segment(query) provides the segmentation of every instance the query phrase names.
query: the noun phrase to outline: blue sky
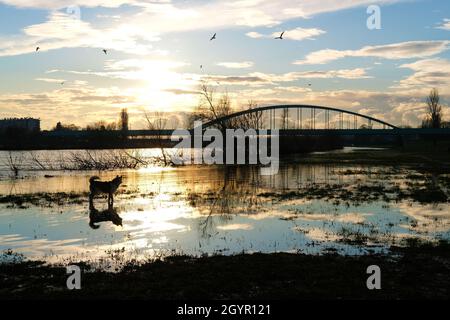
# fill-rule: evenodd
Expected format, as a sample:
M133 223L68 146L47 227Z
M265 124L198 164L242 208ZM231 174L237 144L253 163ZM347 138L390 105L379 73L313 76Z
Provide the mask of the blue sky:
M25 116L40 117L44 128L50 128L58 121L83 125L103 119L114 120L122 107L128 108L134 128L143 126L143 112L166 111L172 125L182 125L181 115L192 110L200 100L197 93L201 81L206 81L219 93L228 91L235 109L243 108L250 99L263 106L274 103L310 103L340 107L378 117L399 125L417 125L423 117L425 96L433 88L439 89L444 105L450 102L450 2L445 0L393 0L377 1L355 0L301 0L171 1L109 0L0 0L0 117ZM368 30L366 8L373 3L380 7L381 30ZM273 38L283 31L285 35L282 41ZM217 40L209 41L212 33L217 33Z

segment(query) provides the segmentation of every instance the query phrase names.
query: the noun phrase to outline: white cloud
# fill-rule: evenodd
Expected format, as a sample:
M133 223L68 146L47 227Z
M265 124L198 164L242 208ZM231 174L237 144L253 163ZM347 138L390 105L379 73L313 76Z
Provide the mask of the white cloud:
M21 0L0 0L2 2L17 6L56 9L60 9L72 5L93 7L97 6L112 7L117 7L123 4L133 5L142 9L139 13L129 17L122 16L122 20L129 18L129 22L145 30L152 30L159 33L180 32L203 29L209 30L240 26L255 27L272 27L290 19L310 17L321 13L338 11L370 4L374 0L346 0L342 1L330 0L305 0L301 1L295 0L254 0L206 1L190 2L188 7L184 1L171 2L162 0L156 1L122 0ZM407 0L379 0L379 5L400 2ZM213 13L214 18L210 18Z
M435 28L439 29L448 30L450 31L450 19L444 19L442 23L437 27Z
M440 88L440 91L449 91L450 85L450 61L439 58L432 59L426 59L407 64L400 65L400 68L407 68L412 70L415 72L406 78L399 81L398 85L392 86L395 88L413 88L417 87L422 88Z
M250 32L246 33L247 36L251 38L257 39L258 38L263 38L264 36L264 35L257 32Z
M297 27L299 28L289 30L285 30L283 36L284 39L300 41L307 39L312 40L316 37L325 33L325 31L317 28L305 28ZM267 38L272 39L280 36L281 31L266 35L256 32L250 32L246 33L247 36L253 38Z
M221 66L226 68L235 69L242 69L251 68L254 64L254 63L249 61L246 61L242 62L220 62L216 64L219 66Z
M227 84L230 85L246 85L259 86L263 85L281 83L297 81L301 79L330 79L334 78L351 79L364 79L369 77L366 73L366 69L362 68L358 68L354 69L345 69L339 70L317 71L292 72L281 74L274 74L258 72L250 73L246 75L236 76L224 76L220 75L206 76L205 79L213 82L218 82L223 85Z
M222 1L218 0L205 2L191 2L188 9L184 1L157 0L0 0L0 3L22 8L59 9L66 8L70 6L89 7L103 7L116 8L126 4L144 8L147 13L153 13L158 20L161 16L171 22L180 21L187 18L186 25L189 30L192 26L192 18L201 20L195 21L200 28L210 23L225 26L239 25L254 26L270 26L292 18L304 18L321 13L338 11L360 6L366 6L374 2L371 0L318 0L276 0L230 0ZM378 4L388 4L405 1L406 0L378 0ZM212 12L221 12L213 19L208 19ZM183 23L172 27L183 28Z
M64 79L60 79L48 78L37 78L34 80L39 81L50 83L61 83L65 81Z
M116 8L124 4L134 4L138 2L134 0L0 0L0 2L8 5L17 7L22 8L29 8L52 9L57 9L66 8L70 6L97 7L101 6L102 7Z
M145 105L151 102L154 107L164 108L164 110L177 108L189 102L189 98L185 98L181 97L180 93L187 93L191 94L198 86L202 75L183 73L176 69L190 65L182 61L140 59L115 60L106 60L103 70L96 71L88 70L50 70L46 72L53 74L59 73L76 75L78 77L99 77L113 79L121 79L130 80L127 85L136 97L140 101ZM132 85L139 86L133 89Z
M391 44L374 46L366 46L357 50L338 50L326 49L313 52L307 55L305 60L295 60L294 64L300 65L315 64L323 64L346 57L372 57L388 59L397 59L418 58L429 57L441 53L449 48L450 41L444 40L436 40L434 41L417 41L403 42Z
M53 11L47 22L27 27L22 34L0 38L0 56L9 56L27 53L31 53L37 42L42 45L42 51L62 48L85 47L104 47L128 53L143 54L148 54L152 48L150 42L159 40L159 35L174 32L186 32L194 30L216 30L241 26L258 27L270 27L291 19L315 15L326 12L331 12L370 4L372 0L347 0L343 1L327 0L318 1L314 0L305 0L300 2L296 0L243 0L199 2L190 2L188 7L186 3L181 1L173 2L166 0L143 1L137 0L0 0L1 3L23 8L34 8L54 10L64 10L71 6L79 6L83 18L83 7L102 7L117 8L124 4L131 5L138 8L138 12L128 13L120 12L120 25L107 28L98 28L85 21L72 19L70 12ZM318 35L323 31L316 29L299 29L293 31L291 37L296 40L311 38ZM379 4L388 4L406 0L381 0ZM250 33L249 36L258 36L258 33ZM214 12L214 18L210 17Z
M151 52L152 47L151 42L159 40L158 34L152 32L148 32L130 24L121 24L113 28L99 29L93 28L90 23L75 18L68 14L59 12L52 12L46 22L29 26L24 29L22 35L9 37L4 37L0 38L0 56L10 56L34 52L36 47L39 46L41 52L56 49L65 48L86 47L112 49L119 51L136 54L147 54Z
M291 40L295 40L299 41L303 40L308 39L312 40L315 37L320 35L326 33L326 32L320 29L315 28L311 28L307 29L300 27L292 30L287 30L283 36L283 38ZM275 37L279 36L279 33L273 33L272 36Z

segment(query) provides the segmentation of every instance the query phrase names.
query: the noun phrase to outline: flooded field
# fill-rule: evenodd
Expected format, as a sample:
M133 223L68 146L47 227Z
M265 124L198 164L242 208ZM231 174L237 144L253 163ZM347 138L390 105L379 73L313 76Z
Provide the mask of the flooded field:
M450 176L445 174L435 175L404 166L338 164L311 164L300 158L281 163L279 173L272 176L261 176L258 167L191 166L187 167L170 167L150 166L138 169L103 171L21 170L18 177L13 177L7 163L8 153L2 152L0 156L0 251L11 250L32 259L43 259L50 262L64 262L71 259L95 261L108 268L115 260L144 259L181 254L187 254L196 256L218 254L228 255L245 252L298 252L312 254L331 252L350 255L386 251L391 245L405 245L418 239L434 241L450 238L450 205L448 201ZM89 178L96 174L106 181L122 174L123 182L114 200L114 208L108 208L106 197L94 198L94 208L89 207ZM49 159L56 159L57 152L47 154ZM347 149L341 152L353 152Z

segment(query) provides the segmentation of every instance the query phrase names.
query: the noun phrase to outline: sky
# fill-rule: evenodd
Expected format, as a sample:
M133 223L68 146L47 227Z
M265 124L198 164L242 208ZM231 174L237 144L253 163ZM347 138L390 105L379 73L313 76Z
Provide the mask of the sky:
M144 113L165 112L171 127L183 127L183 116L199 104L199 85L204 81L219 94L227 92L236 110L245 108L250 100L260 105L283 104L311 104L337 107L369 115L397 125L418 125L424 117L426 96L433 87L439 90L446 117L450 116L450 0L277 0L195 0L0 0L0 117L40 117L42 129L50 129L59 121L83 126L101 120L116 121L121 108L128 108L132 129L145 128ZM379 23L379 28L368 27L368 20ZM285 31L282 41L273 39ZM376 5L380 12L367 9L372 5ZM215 32L217 39L209 41Z

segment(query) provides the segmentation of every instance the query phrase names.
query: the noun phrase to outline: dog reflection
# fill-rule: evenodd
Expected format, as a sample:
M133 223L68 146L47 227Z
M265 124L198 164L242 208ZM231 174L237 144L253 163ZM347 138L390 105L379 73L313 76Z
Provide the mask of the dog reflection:
M118 214L116 209L112 206L108 206L108 209L100 211L96 209L92 206L90 206L89 219L90 217L89 226L93 229L97 229L101 226L97 224L101 222L106 222L111 221L114 225L118 226L122 226L122 219Z

